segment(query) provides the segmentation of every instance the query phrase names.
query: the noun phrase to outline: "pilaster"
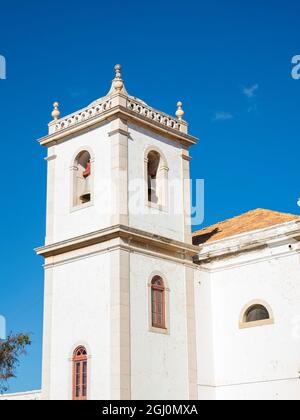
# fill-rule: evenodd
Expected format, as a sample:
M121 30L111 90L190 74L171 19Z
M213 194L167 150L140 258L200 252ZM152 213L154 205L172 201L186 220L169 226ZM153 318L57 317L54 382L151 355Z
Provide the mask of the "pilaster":
M116 400L129 400L131 397L131 376L130 323L130 252L127 250L119 249L111 252L111 307L110 311L111 315L111 399Z
M197 356L196 333L196 326L195 303L194 280L194 275L195 271L194 268L185 266L186 292L186 300L187 322L187 335L188 357L188 372L189 394L189 400L198 400L197 377Z
M184 220L184 242L190 244L192 243L191 222L191 196L190 173L190 163L191 159L189 155L189 151L185 149L182 149L182 160L183 194L183 204L184 216L183 214Z
M46 238L45 243L48 244L53 242L54 227L55 205L55 187L56 189L55 180L55 163L56 161L55 146L53 146L48 149L48 155L45 159L47 162L47 206L46 229Z
M112 226L120 224L127 225L129 224L128 208L128 128L127 121L117 118L110 122L111 124L109 135L111 143L111 158L112 180L112 209L111 224Z
M42 372L42 400L49 400L51 391L51 355L52 333L52 318L53 296L53 268L49 268L45 270L44 293L44 309L43 332L43 349Z

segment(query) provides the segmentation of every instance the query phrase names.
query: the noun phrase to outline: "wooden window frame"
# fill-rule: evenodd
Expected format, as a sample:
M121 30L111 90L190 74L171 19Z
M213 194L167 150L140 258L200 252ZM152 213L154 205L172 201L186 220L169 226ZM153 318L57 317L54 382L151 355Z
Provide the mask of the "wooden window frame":
M273 311L271 307L267 302L258 299L250 302L244 307L240 315L239 326L240 329L246 329L265 326L269 325L273 325L275 322ZM246 319L247 315L251 309L255 307L256 306L263 306L267 311L269 315L268 319L261 320L249 322L248 323Z
M73 354L72 365L73 365L72 386L72 400L87 400L88 382L88 357L86 348L84 346L80 346L75 349ZM79 396L78 393L78 388L79 390Z
M159 275L154 276L151 282L151 324L152 328L154 328L162 330L166 330L166 290L163 279ZM161 313L159 310L159 303L161 306ZM161 296L161 302L159 302L159 296ZM157 284L158 281L161 284ZM158 319L161 318L161 320Z

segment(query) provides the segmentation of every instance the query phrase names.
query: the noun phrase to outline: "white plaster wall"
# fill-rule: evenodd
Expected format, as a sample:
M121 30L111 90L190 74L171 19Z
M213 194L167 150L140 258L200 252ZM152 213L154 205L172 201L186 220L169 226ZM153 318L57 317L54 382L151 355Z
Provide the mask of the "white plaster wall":
M131 347L132 399L162 400L171 399L188 399L188 372L186 302L185 279L184 266L161 259L136 254L132 254L130 260L131 282L130 286L131 314ZM153 272L160 272L167 280L169 290L170 329L168 335L153 332L149 332L149 290L148 283Z
M139 203L139 212L130 210L129 219L130 226L173 239L183 241L184 237L183 182L181 147L175 142L167 139L155 133L133 125L129 125L129 131L130 135L128 144L129 182L130 199ZM147 204L147 197L145 197L145 189L141 188L137 194L134 185L141 185L141 182L148 182L145 178L145 154L149 147L153 147L159 149L163 154L167 161L169 169L168 177L169 181L169 192L171 191L169 199L169 208L165 211L160 211L156 209L151 209ZM172 189L172 184L177 186Z
M55 147L55 153L57 157L55 160L55 175L54 220L53 241L56 242L101 229L110 225L112 211L111 207L111 199L109 194L111 190L111 149L110 140L107 133L109 130L109 123L88 132L74 137L60 144ZM75 211L72 207L72 176L73 172L70 169L77 154L87 148L92 150L94 158L94 162L92 165L92 174L94 187L93 202L93 206L83 207Z
M109 399L110 395L110 283L110 255L107 253L85 258L58 266L53 269L53 294L51 346L51 383L50 400L60 399L67 400L72 398L72 353L78 345L86 345L90 358L88 362L89 381L88 386L88 399Z
M200 364L198 381L200 398L235 399L300 399L300 382L299 378L300 364L300 257L289 249L287 243L278 249L270 248L250 254L246 254L210 265L211 273L197 275L203 280L201 286L197 288L196 298L199 303L197 319L198 360ZM246 329L239 329L239 319L241 311L246 304L257 299L265 301L273 308L275 324ZM201 361L203 353L208 360L211 371L205 370L205 360ZM209 354L211 350L211 332L213 336L213 366ZM205 303L206 299L211 301L211 312ZM238 266L232 265L239 260Z
M293 380L265 382L261 383L240 385L229 387L224 387L216 389L216 399L219 400L270 400L281 400L279 401L288 400L300 400L300 381L298 378Z
M214 399L215 397L213 389L204 387L201 385L214 384L214 363L213 328L213 307L210 274L205 271L199 270L195 270L195 305L196 327L197 360L198 374L198 396L200 400Z

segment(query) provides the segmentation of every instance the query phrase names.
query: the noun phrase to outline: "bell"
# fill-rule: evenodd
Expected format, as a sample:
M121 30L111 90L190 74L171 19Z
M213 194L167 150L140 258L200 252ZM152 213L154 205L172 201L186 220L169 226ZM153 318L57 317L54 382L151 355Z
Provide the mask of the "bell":
M91 200L91 196L90 183L89 181L90 177L86 177L85 179L84 177L84 185L83 192L80 196L80 200L82 203L86 203L90 201Z

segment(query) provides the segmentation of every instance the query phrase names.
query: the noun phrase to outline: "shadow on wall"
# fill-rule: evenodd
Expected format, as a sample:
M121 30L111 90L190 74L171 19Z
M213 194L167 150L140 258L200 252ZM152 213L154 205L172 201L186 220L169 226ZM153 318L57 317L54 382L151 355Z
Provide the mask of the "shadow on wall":
M194 237L193 240L193 244L196 245L196 246L204 243L211 239L212 237L218 233L219 233L222 231L218 228L214 228L212 231L202 234L199 235Z

